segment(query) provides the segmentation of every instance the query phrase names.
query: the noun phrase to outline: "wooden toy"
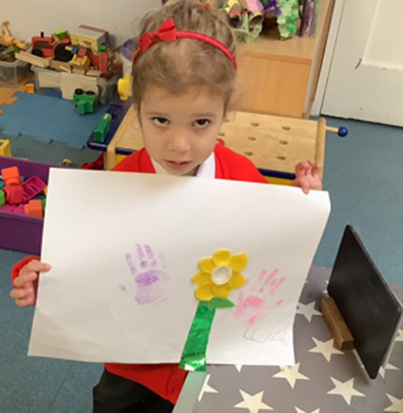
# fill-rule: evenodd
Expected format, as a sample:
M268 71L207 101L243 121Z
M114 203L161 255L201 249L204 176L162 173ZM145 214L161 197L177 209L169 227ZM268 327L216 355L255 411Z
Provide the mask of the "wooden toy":
M73 45L79 46L91 49L93 53L97 54L100 46L104 44L108 46L110 45L109 33L107 31L100 29L84 25L80 25L79 27L71 31L70 32L70 40Z
M33 94L35 93L35 85L33 84L27 84L26 83L25 88L26 93Z

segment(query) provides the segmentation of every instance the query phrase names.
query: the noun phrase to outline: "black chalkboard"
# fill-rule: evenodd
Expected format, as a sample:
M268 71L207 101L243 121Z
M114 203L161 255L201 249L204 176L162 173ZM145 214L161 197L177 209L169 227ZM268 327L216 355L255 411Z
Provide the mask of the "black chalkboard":
M402 308L399 302L383 278L370 257L358 235L351 226L347 226L344 233L331 275L328 287L328 293L335 301L354 339L354 345L370 378L375 379L379 369L383 364L395 339L402 315Z

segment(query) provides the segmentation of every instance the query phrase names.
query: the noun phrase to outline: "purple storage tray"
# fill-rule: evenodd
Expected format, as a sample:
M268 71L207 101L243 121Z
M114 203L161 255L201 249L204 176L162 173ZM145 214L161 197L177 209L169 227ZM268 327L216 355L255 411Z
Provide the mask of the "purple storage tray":
M18 251L36 255L40 255L44 219L0 210L0 248ZM0 156L0 169L7 168L13 166L17 166L22 176L27 179L33 176L37 176L46 183L48 182L49 169L57 166L31 162L14 158Z

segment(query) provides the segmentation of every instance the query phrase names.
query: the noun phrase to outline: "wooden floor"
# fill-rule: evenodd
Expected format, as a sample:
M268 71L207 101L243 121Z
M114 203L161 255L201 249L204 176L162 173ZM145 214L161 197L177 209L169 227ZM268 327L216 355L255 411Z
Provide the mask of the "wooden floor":
M0 87L0 115L5 111L1 109L2 104L13 105L18 99L14 96L17 91L25 92L25 86L33 77L34 76L29 76L23 83L19 83L17 86L13 87Z

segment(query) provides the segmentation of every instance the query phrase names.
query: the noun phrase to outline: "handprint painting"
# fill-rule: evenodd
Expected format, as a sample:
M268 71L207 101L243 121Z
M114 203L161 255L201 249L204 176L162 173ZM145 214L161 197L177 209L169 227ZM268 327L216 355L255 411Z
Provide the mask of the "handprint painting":
M111 173L51 169L49 207L46 216L41 260L52 264L51 272L42 275L31 337L29 355L85 361L142 364L178 363L188 370L202 370L212 364L272 365L291 365L294 361L292 327L299 298L328 217L330 208L328 195L321 192L304 195L300 189L222 180L214 180L115 172ZM66 192L75 201L74 206L66 202Z
M157 257L156 257L152 248L148 245L136 244L136 254L135 258L138 263L136 265L132 253L126 253L125 258L131 274L134 278L133 280L136 286L135 301L140 305L146 305L153 304L161 300L166 296L169 279L169 277L165 270L164 256L161 254Z

